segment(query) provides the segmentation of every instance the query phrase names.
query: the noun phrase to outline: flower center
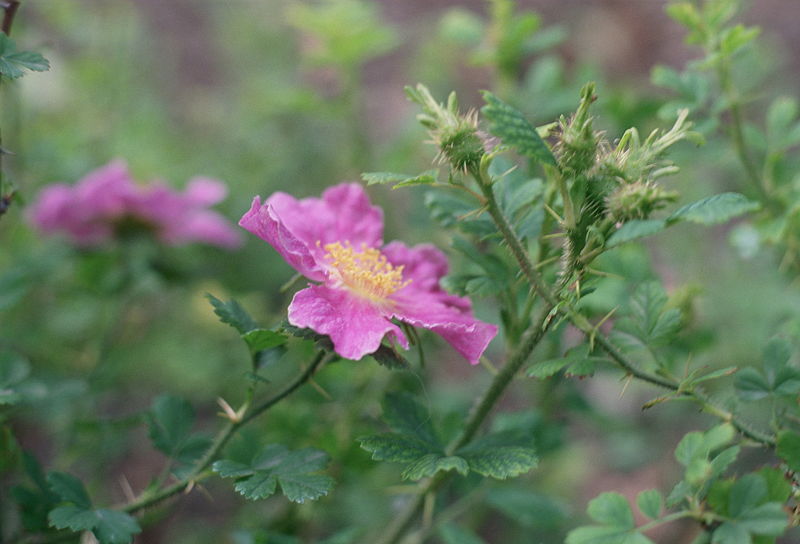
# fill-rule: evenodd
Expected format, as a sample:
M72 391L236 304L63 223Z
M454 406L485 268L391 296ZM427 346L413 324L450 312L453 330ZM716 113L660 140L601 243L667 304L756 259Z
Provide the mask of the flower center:
M337 242L327 244L322 248L326 251L325 258L335 272L335 277L341 284L356 294L375 301L382 301L400 289L411 283L410 279L404 281L402 273L404 266L394 267L378 249L368 247L362 243L359 251L353 248L348 240L344 244Z

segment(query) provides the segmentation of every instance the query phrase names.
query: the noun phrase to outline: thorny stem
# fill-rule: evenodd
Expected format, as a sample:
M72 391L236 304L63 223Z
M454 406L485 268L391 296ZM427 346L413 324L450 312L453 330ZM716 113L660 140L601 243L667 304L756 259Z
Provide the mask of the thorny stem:
M477 180L487 200L488 211L508 246L510 251L520 266L523 273L547 303L571 321L573 325L584 333L591 343L596 343L609 355L612 360L628 374L642 381L673 391L678 395L687 397L695 401L707 412L731 424L744 436L767 447L774 448L776 444L775 437L752 429L731 412L714 405L702 391L696 388L686 389L679 382L650 374L641 370L618 350L607 337L601 333L582 315L574 310L566 300L559 301L529 259L526 251L521 242L512 229L495 199L490 180L484 178L478 173Z
M320 351L305 370L292 382L281 391L248 412L238 421L229 420L216 436L208 450L194 465L191 471L181 479L167 487L152 493L146 492L135 499L117 508L128 513L133 513L158 503L186 489L195 482L207 477L206 470L235 432L282 400L308 381L325 360L326 351Z

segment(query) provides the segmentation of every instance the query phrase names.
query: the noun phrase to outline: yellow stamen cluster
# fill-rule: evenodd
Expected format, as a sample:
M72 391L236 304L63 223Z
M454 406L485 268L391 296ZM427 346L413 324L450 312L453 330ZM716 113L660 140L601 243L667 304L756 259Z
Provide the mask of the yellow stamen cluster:
M344 244L337 242L327 244L322 247L326 251L325 258L334 270L336 279L345 287L356 294L377 302L383 301L390 295L409 284L411 280L403 280L402 272L405 266L394 267L378 249L366 247L363 243L359 250L354 249L348 240Z

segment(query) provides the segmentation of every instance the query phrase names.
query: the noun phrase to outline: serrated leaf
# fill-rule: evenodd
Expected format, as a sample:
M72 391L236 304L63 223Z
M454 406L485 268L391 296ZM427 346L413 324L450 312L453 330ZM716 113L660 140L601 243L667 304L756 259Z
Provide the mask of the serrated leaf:
M447 471L454 470L465 476L469 471L469 466L463 458L455 456L445 456L439 453L430 453L419 458L408 464L401 474L404 479L416 480L433 475L440 471Z
M467 461L469 469L484 476L500 479L504 479L526 473L538 465L538 458L534 450L522 447L506 446L504 447L494 447L482 449L462 449L457 453Z
M529 367L527 371L527 376L539 379L551 377L571 362L566 358L560 358L558 359L552 359L536 363Z
M486 105L481 109L481 113L490 123L490 132L499 138L504 144L514 147L519 153L544 164L556 165L556 161L548 146L540 136L533 125L526 119L522 113L504 102L488 91L484 91L483 95Z
M604 492L590 501L587 508L587 512L591 519L597 522L617 528L625 530L635 528L633 514L627 501L624 496L615 492Z
M800 436L797 432L784 430L778 433L777 440L777 453L792 471L800 471Z
M277 479L272 473L254 473L251 477L236 483L234 487L235 491L251 500L257 500L266 498L274 494L277 488Z
M752 201L737 193L723 193L708 197L682 207L677 210L667 218L667 224L682 221L687 221L707 225L722 223L740 215L757 210L760 206L759 202Z
M148 420L149 434L154 446L169 457L177 457L189 438L194 421L194 411L189 403L183 399L166 395L162 395L157 398L148 414Z
M330 476L317 474L304 474L292 473L282 475L277 478L279 482L282 490L287 499L293 502L302 504L307 500L312 501L328 494L333 488L335 482Z
M21 77L24 73L24 69L41 72L48 70L50 66L49 62L41 54L28 51L17 51L15 42L4 33L0 33L0 75L13 79Z
M651 519L658 519L662 510L663 500L661 493L658 490L652 489L643 491L638 494L636 499L638 508L643 514Z
M367 451L372 452L372 459L406 463L411 462L427 454L436 452L432 451L429 444L412 436L394 433L386 433L386 434L362 437L358 439L361 447Z
M392 370L406 370L410 368L410 365L406 358L395 349L393 347L382 344L375 352L369 355L378 363Z
M48 513L48 520L51 526L60 529L69 529L73 531L87 531L92 529L96 521L93 511L71 504L57 507Z
M378 172L362 173L361 177L368 185L381 184L393 184L393 189L409 186L422 185L427 185L436 183L438 174L438 170L429 170L415 176L404 174L385 172Z
M281 445L273 444L267 446L255 456L249 465L228 460L217 461L212 466L212 470L224 478L237 478L238 480L234 487L236 491L251 500L263 499L274 494L279 484L283 493L290 501L302 503L307 500L314 500L328 493L333 486L333 481L330 477L311 473L322 469L329 463L329 457L325 452L311 448L292 451Z
M64 501L71 503L85 510L91 508L91 501L80 479L67 473L57 472L52 472L47 475L47 481L51 490Z
M286 335L271 330L261 329L253 329L243 334L242 337L249 347L251 354L254 355L260 351L270 349L285 344L288 339Z
M605 245L609 248L618 246L631 241L656 234L664 230L668 225L665 220L657 219L648 219L646 220L632 220L625 223L608 238Z
M722 33L720 41L720 49L723 54L729 56L734 54L740 49L755 39L759 34L761 30L757 27L746 27L740 23L730 28L725 29Z
M133 535L142 532L135 518L123 512L104 509L100 509L93 512L96 518L96 522L93 531L100 544L127 544L131 542Z
M400 434L412 436L428 444L435 449L440 448L440 442L432 424L431 418L428 410L419 403L412 395L405 393L387 393L383 403L383 418L392 430Z
M222 322L234 327L239 333L243 335L250 331L258 328L257 324L238 302L232 299L226 302L224 302L210 294L205 295L213 307L214 312Z

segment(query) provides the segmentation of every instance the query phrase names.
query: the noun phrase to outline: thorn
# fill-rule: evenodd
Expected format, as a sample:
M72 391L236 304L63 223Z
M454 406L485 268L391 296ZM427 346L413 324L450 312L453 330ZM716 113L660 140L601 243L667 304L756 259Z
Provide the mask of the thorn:
M123 473L119 477L119 483L126 498L128 502L133 501L136 497L131 485Z
M633 378L633 374L628 374L626 378L623 386L621 392L620 390L619 399L622 399L623 396L631 382Z
M316 390L327 400L331 401L335 399L320 385L312 378L309 378L308 383Z
M223 398L219 397L217 400L218 405L222 408L223 412L221 412L217 415L219 415L226 418L234 423L239 423L242 419L243 414L245 407L244 405L238 412L233 410L233 409Z

